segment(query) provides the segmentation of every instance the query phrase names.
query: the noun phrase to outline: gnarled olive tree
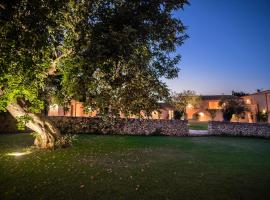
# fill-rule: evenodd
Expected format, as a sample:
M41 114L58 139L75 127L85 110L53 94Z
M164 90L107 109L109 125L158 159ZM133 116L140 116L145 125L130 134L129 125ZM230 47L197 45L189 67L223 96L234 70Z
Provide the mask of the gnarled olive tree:
M53 100L60 104L64 104L72 99L76 99L84 102L88 108L98 109L100 115L111 115L116 116L121 112L127 116L131 114L139 114L142 109L148 114L158 106L158 102L166 100L169 94L166 84L161 81L160 77L171 78L176 78L179 70L176 66L180 59L179 55L172 55L177 45L181 45L186 37L184 27L180 20L173 16L172 12L182 8L188 2L184 0L136 1L126 0L96 0L92 1L76 0L52 0L48 1L32 0L3 0L0 5L0 39L1 43L0 50L0 109L9 111L16 119L27 115L31 119L25 124L40 135L35 143L41 148L53 148L56 142L61 136L60 132L44 117L40 114L40 110L44 108L44 100Z

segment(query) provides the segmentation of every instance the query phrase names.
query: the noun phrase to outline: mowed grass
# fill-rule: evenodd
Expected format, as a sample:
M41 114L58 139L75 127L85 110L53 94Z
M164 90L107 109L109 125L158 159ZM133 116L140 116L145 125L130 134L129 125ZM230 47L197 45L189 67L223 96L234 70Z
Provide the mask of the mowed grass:
M189 125L189 129L196 130L208 130L208 122L193 121L189 121L188 123Z
M171 137L153 136L149 137L129 136L110 136L80 135L72 148L53 151L41 151L35 150L30 154L17 157L6 155L12 152L20 152L32 144L33 140L30 135L22 134L20 135L0 135L0 199L28 199L66 199L156 199L204 199L208 200L215 199L252 199L257 200L270 199L270 140L253 138L227 137Z

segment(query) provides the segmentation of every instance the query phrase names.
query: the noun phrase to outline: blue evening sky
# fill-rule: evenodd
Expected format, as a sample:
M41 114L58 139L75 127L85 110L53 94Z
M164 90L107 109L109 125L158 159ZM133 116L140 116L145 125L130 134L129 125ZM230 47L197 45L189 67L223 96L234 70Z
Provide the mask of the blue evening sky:
M166 81L170 89L174 91L180 91L190 89L202 94L230 94L232 90L238 91L253 92L257 89L270 89L270 0L190 0L191 5L185 7L184 11L177 12L176 14L188 28L187 32L190 38L180 47L176 50L182 55L182 62L178 65L181 70L177 79Z

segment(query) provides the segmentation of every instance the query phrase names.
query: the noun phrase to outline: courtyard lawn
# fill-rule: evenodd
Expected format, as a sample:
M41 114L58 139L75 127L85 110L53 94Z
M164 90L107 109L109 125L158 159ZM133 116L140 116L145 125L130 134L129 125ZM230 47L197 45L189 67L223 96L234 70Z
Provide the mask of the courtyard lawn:
M189 129L196 130L208 130L208 122L193 121L189 121L188 124L189 122Z
M20 135L0 135L0 199L25 199L29 200L38 199L153 199L204 199L208 200L215 199L252 199L257 200L270 199L270 140L251 138L229 137L171 137L153 136L149 137L129 136L108 136L80 135L72 148L53 151L41 151L24 149L32 144L33 140L30 135L22 134ZM27 152L28 154L19 156L13 152Z

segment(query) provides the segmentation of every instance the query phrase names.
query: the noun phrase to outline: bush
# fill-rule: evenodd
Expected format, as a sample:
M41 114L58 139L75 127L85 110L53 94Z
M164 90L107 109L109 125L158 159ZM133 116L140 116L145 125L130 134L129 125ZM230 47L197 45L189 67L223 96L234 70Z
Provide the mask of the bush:
M55 143L55 148L65 148L69 147L73 145L74 140L76 140L77 136L75 135L68 134L61 136Z
M246 106L243 100L243 99L236 97L231 97L227 98L222 98L219 103L219 105L221 108L222 114L223 112L223 117L224 121L231 121L233 115L240 116L246 112L244 111L249 111L249 110Z
M267 122L268 120L268 116L267 112L263 112L259 111L260 112L257 112L256 116L257 122Z
M56 149L61 148L65 148L69 147L73 145L74 140L76 140L77 136L78 135L65 134L67 135L63 135L55 141L55 145L54 148ZM41 138L40 134L39 134L35 132L31 133L31 135L37 140L41 140Z
M210 109L208 108L206 109L207 111L210 115L212 121L215 119L217 111L219 110L217 109Z
M174 119L179 120L184 116L184 111L181 111L177 110L175 111L174 112Z

